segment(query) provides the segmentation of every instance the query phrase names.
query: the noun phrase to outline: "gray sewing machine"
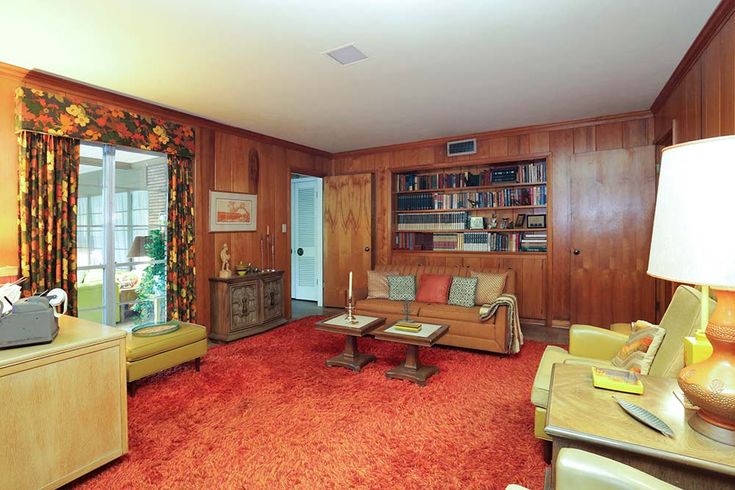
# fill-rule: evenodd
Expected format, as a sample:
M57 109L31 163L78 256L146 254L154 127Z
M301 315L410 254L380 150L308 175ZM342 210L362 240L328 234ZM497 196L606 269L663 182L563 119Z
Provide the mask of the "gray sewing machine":
M4 312L0 315L0 349L4 348L52 342L58 333L58 321L54 313L54 309L50 302L54 298L47 296L34 296L21 299L12 304L12 311Z

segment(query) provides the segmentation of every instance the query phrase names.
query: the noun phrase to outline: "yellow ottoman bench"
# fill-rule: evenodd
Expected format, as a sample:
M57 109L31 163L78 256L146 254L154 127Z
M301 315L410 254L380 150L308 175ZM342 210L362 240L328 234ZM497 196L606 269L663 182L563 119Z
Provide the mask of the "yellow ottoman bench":
M200 361L207 351L207 335L205 327L190 323L180 322L178 330L158 336L137 336L129 332L126 339L127 381L131 383L144 377L178 365L186 362L194 360L196 370L199 371ZM134 392L134 385L130 385L132 394Z

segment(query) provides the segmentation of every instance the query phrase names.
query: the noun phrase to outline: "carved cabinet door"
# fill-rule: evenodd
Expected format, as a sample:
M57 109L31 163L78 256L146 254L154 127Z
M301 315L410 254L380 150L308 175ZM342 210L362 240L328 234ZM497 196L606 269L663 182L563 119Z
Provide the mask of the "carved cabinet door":
M277 278L265 279L263 281L263 296L262 300L263 308L263 321L265 322L283 316L282 276Z
M258 291L257 282L234 285L231 288L231 330L237 330L242 329L258 323L258 304L257 297Z

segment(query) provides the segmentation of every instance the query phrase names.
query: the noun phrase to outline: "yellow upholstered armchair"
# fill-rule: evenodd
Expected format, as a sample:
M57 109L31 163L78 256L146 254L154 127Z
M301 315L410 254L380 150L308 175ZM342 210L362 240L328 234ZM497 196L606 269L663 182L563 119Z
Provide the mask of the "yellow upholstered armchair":
M591 366L612 367L611 360L628 338L627 334L588 325L574 324L570 329L569 351L557 346L547 346L538 367L532 390L531 400L535 407L535 424L534 431L537 438L551 440L544 432L549 387L552 368L554 363L587 364ZM679 286L675 292L671 302L662 319L660 326L666 330L666 334L652 364L649 375L661 377L675 377L684 366L684 337L694 335L700 324L700 291L688 286ZM710 311L714 310L715 302L710 299Z
M554 489L559 490L594 489L601 490L637 489L642 490L679 490L679 488L669 484L632 467L598 455L576 449L564 448L560 450L555 466L555 480ZM528 490L518 485L508 485L505 490Z

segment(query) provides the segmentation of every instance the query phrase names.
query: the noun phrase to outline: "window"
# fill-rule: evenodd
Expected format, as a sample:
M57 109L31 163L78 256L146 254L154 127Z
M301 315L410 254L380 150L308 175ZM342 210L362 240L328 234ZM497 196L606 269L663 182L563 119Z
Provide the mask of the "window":
M79 317L111 325L130 327L138 323L165 320L166 305L165 292L166 269L167 171L167 160L164 154L111 146L81 143L80 150L79 191L77 213L78 289Z

